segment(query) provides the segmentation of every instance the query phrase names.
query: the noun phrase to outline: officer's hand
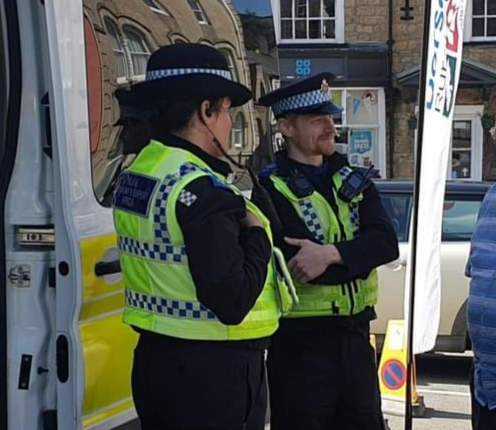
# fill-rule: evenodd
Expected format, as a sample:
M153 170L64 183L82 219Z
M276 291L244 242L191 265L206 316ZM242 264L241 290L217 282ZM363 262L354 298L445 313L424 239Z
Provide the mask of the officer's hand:
M263 227L263 225L259 219L253 214L252 213L247 211L246 213L246 217L239 220L242 227L243 228L248 229L252 227Z
M300 248L296 255L288 262L288 267L295 278L302 282L308 282L318 277L332 264L342 264L342 260L338 250L334 245L320 245L306 239L296 239L286 237L285 241L289 244Z

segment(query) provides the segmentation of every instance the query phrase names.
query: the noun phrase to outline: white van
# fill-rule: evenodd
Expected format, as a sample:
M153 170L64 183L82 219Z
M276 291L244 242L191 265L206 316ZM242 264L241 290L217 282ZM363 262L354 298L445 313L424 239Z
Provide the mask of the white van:
M20 0L1 3L0 65L1 131L0 157L1 227L0 268L2 283L0 300L0 428L10 430L34 430L94 428L115 428L134 419L135 414L130 393L130 371L136 334L120 322L123 303L122 285L110 207L103 206L97 198L93 187L91 151L89 139L88 96L85 56L83 6L80 1L40 1Z
M115 89L144 79L147 57L159 46L187 41L205 43L218 47L228 57L234 78L246 85L251 84L240 19L230 0L189 1L181 0L9 0L0 3L0 238L0 430L78 430L139 429L131 395L130 377L136 333L121 322L124 297L110 205L113 183L127 158L120 126L115 125L120 116L114 94ZM235 109L232 155L241 158L253 153L260 132L269 130L268 113L259 113L250 105ZM272 78L261 69L255 80L262 89L270 91ZM235 0L242 11L249 9L249 1ZM259 98L261 90L256 89L253 96ZM271 10L268 0L264 10ZM257 19L254 13L248 19Z

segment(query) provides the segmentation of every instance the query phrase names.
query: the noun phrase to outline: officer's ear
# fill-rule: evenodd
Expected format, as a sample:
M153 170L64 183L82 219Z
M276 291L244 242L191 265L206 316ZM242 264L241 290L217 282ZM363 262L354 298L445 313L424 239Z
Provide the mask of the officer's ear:
M211 101L205 100L201 102L198 113L203 122L207 124L211 122L214 115L214 106L213 106Z
M282 133L284 137L292 137L293 133L293 127L292 118L282 117L277 119L277 129Z

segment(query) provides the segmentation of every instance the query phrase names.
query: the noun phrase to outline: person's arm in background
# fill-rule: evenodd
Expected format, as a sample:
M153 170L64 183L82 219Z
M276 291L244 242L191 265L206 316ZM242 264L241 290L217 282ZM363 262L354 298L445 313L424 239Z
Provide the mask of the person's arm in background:
M253 215L246 212L244 200L241 196L236 195L230 190L213 183L210 179L203 177L188 184L185 188L193 197L183 203L178 199L176 213L183 235L188 257L188 262L199 301L215 313L221 322L230 325L239 324L252 308L262 290L266 280L268 265L271 255L271 246L265 231Z

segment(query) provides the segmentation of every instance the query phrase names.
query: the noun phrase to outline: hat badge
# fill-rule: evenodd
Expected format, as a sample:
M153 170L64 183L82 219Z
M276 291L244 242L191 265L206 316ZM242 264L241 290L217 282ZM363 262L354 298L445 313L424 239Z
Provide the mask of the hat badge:
M329 84L327 80L327 79L323 78L321 84L320 91L325 94L328 93L329 93Z

